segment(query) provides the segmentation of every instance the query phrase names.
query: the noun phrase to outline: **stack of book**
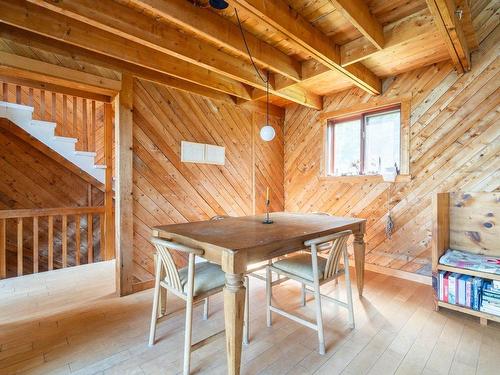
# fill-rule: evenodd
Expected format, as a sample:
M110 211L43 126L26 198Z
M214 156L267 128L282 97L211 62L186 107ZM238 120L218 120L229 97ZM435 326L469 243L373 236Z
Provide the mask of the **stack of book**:
M476 310L480 310L482 293L483 282L482 278L450 272L440 271L439 276L439 283L438 296L439 300L447 303L461 306Z
M482 298L480 310L487 313L500 316L500 281L494 280L492 281L485 281L484 284L482 294Z

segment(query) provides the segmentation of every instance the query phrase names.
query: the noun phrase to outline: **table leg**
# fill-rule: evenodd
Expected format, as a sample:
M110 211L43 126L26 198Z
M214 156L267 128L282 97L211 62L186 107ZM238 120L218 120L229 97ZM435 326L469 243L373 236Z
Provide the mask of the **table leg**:
M226 341L227 355L228 375L240 375L240 370L243 332L244 310L245 297L244 274L238 274L226 273L224 293L224 311L225 319Z
M354 251L354 257L356 273L356 277L358 292L360 297L362 296L364 284L364 275L365 253L364 230L354 234L354 241L353 245Z

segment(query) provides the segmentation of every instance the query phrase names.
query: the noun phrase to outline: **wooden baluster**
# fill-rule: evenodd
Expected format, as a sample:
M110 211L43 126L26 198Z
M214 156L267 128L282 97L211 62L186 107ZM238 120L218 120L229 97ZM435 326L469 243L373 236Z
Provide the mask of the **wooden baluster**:
M39 269L39 232L38 217L34 215L33 220L33 273L38 273Z
M87 218L87 262L88 264L93 263L93 215L88 213Z
M72 101L73 111L72 129L73 135L71 135L75 138L80 139L82 138L79 136L78 126L77 121L78 123L77 106L77 97L74 96Z
M53 229L53 216L48 216L48 270L53 270L54 258L53 260L54 250Z
M63 268L67 267L67 215L63 215L62 218L62 235L61 233L62 239L61 237L62 245L62 266Z
M87 119L87 103L86 99L82 99L82 134L83 134L82 138L83 146L84 150L90 151L88 147L89 143L89 139Z
M8 84L9 83L3 82L2 85L2 101L8 102L9 95Z
M46 108L45 97L45 90L40 90L40 118L42 121L46 119L45 112Z
M17 275L22 277L23 273L23 218L18 218L17 225Z
M16 102L17 104L21 104L22 102L22 90L21 86L17 85L16 86Z
M33 108L33 100L34 92L33 88L30 87L28 91L28 106L32 106Z
M61 132L63 136L67 136L68 135L67 122L67 96L65 95L63 95L63 108L62 125Z
M0 219L0 279L6 278L6 219Z
M76 252L75 255L76 265L80 265L80 215L75 215L75 248Z
M94 151L96 151L95 139L96 125L96 102L93 100L91 103L91 127L89 133L91 140L89 146L89 150Z
M52 101L51 106L51 121L53 122L57 122L57 108L56 110L57 102L57 98L56 93L52 93L51 97Z
M100 217L100 260L102 261L106 260L105 257L105 234L104 236L105 230L105 225L104 214L100 214L99 219Z

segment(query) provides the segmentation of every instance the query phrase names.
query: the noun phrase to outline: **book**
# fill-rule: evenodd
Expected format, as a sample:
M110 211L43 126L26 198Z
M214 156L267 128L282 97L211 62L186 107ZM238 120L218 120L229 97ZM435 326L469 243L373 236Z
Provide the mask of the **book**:
M475 277L473 278L472 289L472 308L475 310L480 310L481 303L481 299L482 285L483 281L481 278Z
M444 271L440 271L439 273L438 297L439 300L443 301L444 299L444 276L446 272Z
M492 286L495 290L496 289L500 290L500 280L493 280L492 282Z
M457 279L460 275L456 273L451 273L448 277L448 303L452 304L456 304L457 302Z
M466 281L466 307L471 308L472 308L472 277L469 277Z
M448 297L448 290L449 290L448 286L448 282L449 272L448 273L447 271L443 277L443 285L444 283L443 290L443 300L444 302L448 302L449 298Z
M470 277L467 275L460 275L457 279L457 304L462 306L466 306L466 289L465 284L466 286L466 280Z

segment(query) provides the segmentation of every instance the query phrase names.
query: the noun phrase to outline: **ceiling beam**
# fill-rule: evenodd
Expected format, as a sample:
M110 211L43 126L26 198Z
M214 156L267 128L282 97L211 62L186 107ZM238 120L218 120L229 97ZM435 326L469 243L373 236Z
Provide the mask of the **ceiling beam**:
M14 76L20 78L46 82L52 84L62 86L67 86L70 81L74 88L79 90L93 92L109 96L113 96L121 89L121 81L110 79L52 64L0 51L0 74L10 76Z
M382 26L378 21L371 13L364 0L330 0L334 7L341 12L343 16L349 20L355 27L359 31L379 50L384 48L384 35Z
M151 69L232 95L245 99L251 99L249 87L235 80L204 68L165 54L103 30L93 29L91 33L87 24L23 1L12 2L7 0L0 0L0 8L2 12L0 18L1 22L39 34L108 56L147 68Z
M385 46L383 50L379 50L363 37L356 39L341 46L341 62L344 67L354 63L362 61L374 55L387 53L393 51L427 35L436 33L436 27L434 23L433 18L427 9L423 10L392 23L385 26L384 31Z
M185 0L129 0L130 3L137 5L151 13L164 19L199 37L221 46L243 58L248 59L248 54L242 38L239 27L228 20L214 13L198 7ZM259 39L250 33L245 34L249 48L256 63L296 81L302 80L300 74L301 70L300 63L276 48Z
M116 70L128 72L140 78L153 82L185 91L192 92L202 96L208 97L213 99L230 103L236 103L236 98L225 93L162 73L106 56L87 50L20 29L0 23L0 38L8 40L34 48L48 52L57 54L73 60L77 64L84 63L88 63Z
M146 46L150 48L225 76L261 90L266 90L266 85L256 73L252 65L245 60L228 54L216 47L208 43L192 37L166 24L123 5L111 1L105 2L96 2L92 0L69 0L55 3L49 0L28 0L28 1L60 14L67 16L94 27ZM271 83L270 88L272 93L285 99L304 105L311 106L311 101L303 101L302 98L311 96L301 90L275 92ZM265 76L265 72L259 73Z
M230 3L236 7L252 14L261 21L279 31L303 50L303 51L312 55L314 59L330 69L337 71L352 81L355 85L372 94L381 94L381 81L375 74L361 64L353 64L347 67L342 67L340 61L339 46L335 45L330 38L311 25L296 12L291 9L282 1L250 0L229 0Z
M434 19L435 23L443 38L448 49L451 58L457 72L462 73L469 71L471 67L470 51L469 50L462 26L462 22L458 18L456 13L457 7L455 0L426 0L429 9Z

